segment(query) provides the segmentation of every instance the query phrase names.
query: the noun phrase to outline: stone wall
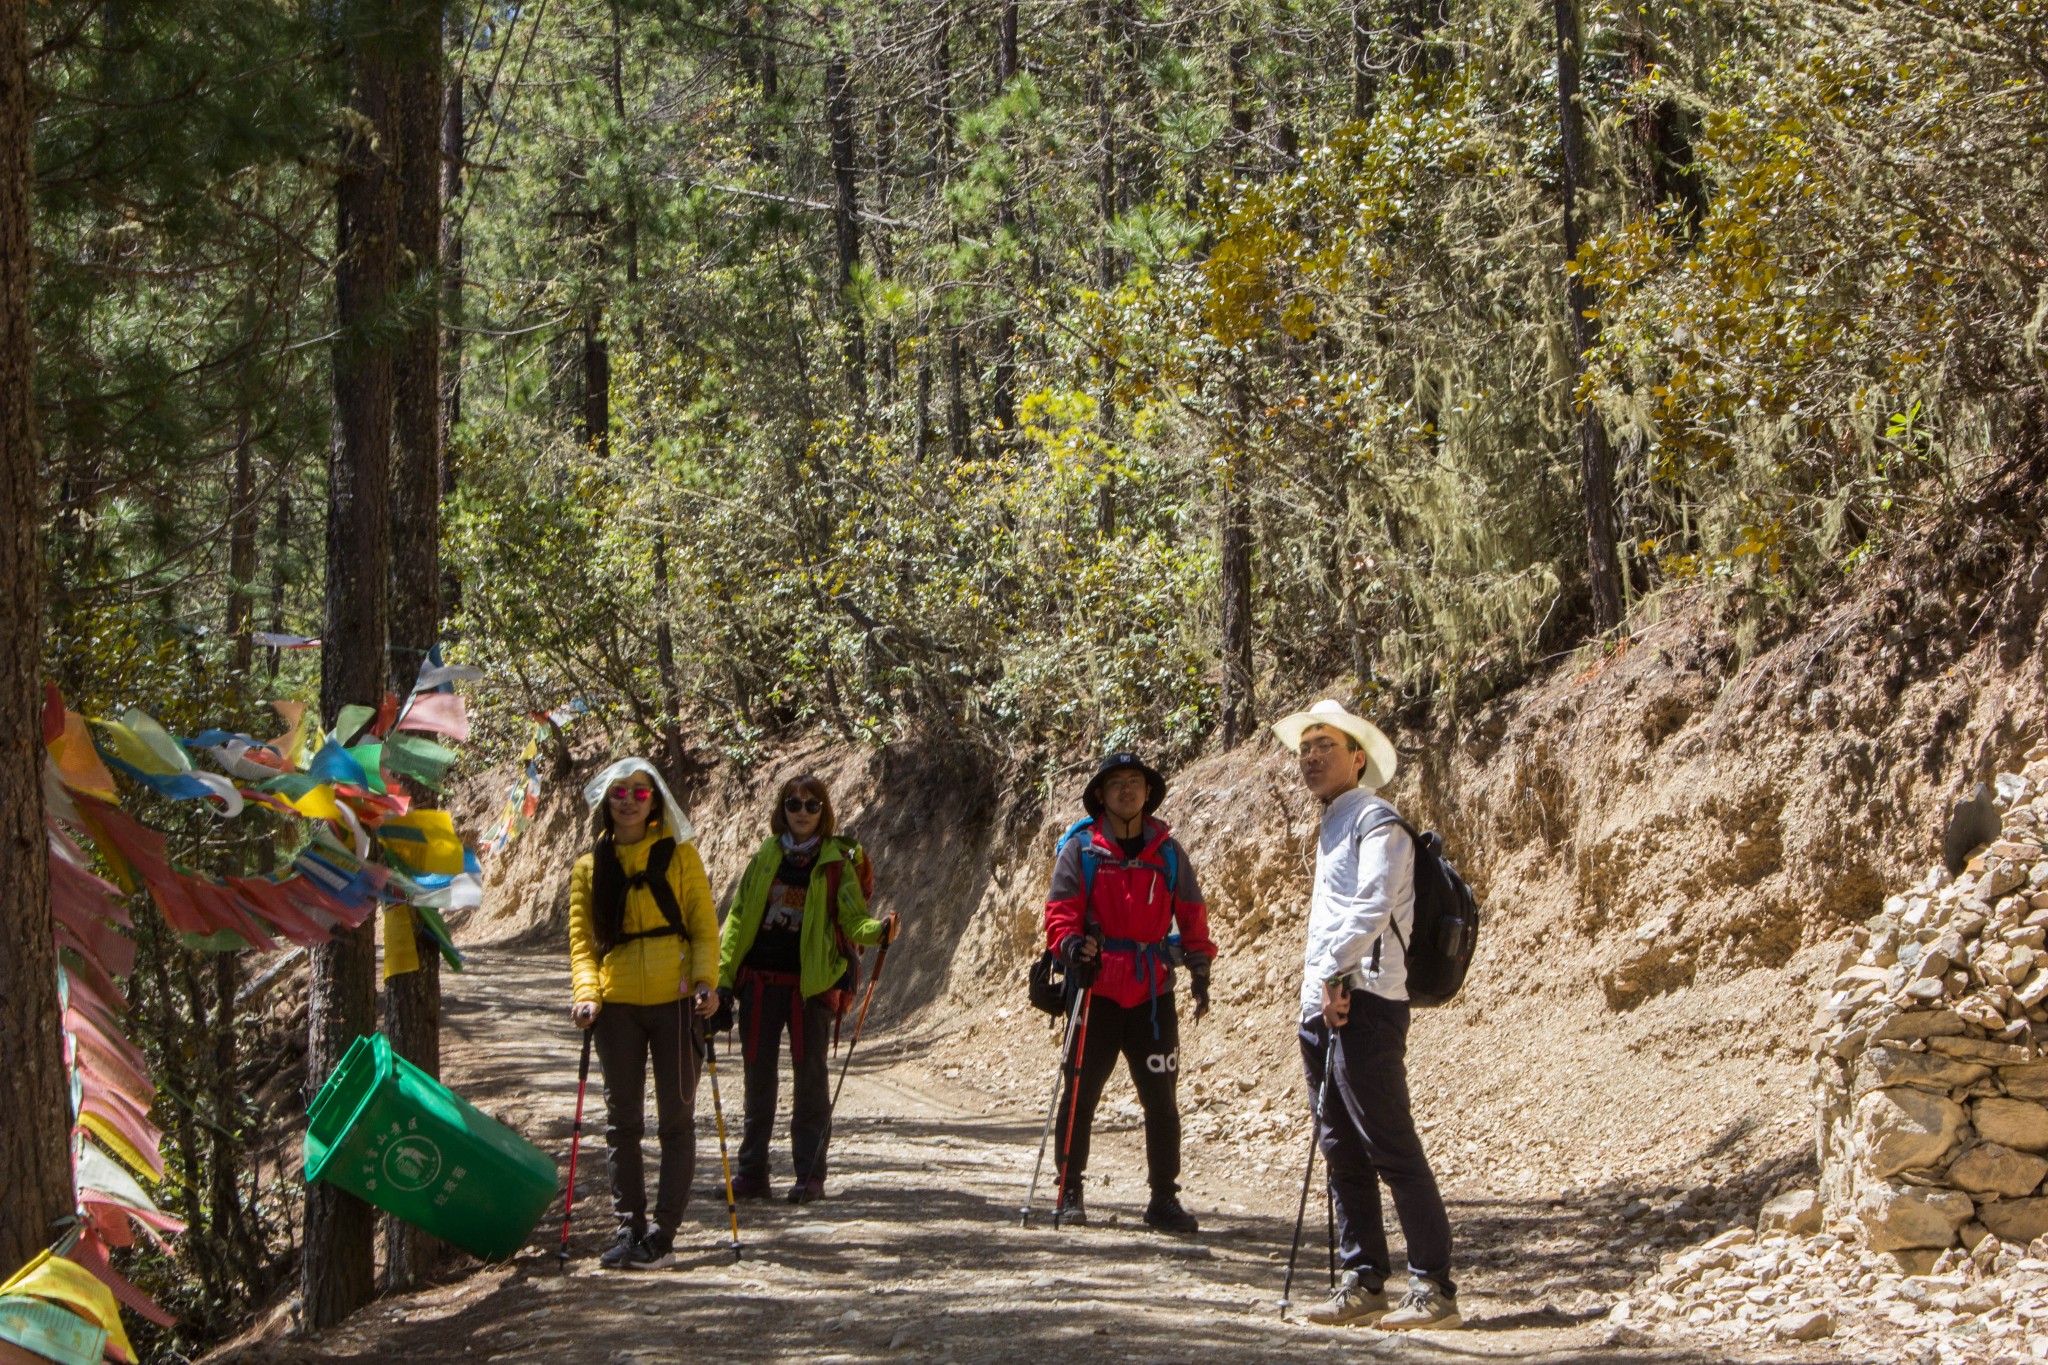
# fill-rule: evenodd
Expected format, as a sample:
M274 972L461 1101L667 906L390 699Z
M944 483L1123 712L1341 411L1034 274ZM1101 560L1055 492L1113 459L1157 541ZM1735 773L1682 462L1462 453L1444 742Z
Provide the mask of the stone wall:
M1830 1220L1851 1222L1872 1250L1927 1254L1959 1243L1973 1249L1989 1235L2021 1247L2048 1233L2048 893L2048 745L2031 751L2023 773L1999 775L1980 834L2002 825L1992 843L1956 852L1968 861L1958 876L1941 866L1855 931L1830 995L1817 1014L1817 1089L1821 1192Z

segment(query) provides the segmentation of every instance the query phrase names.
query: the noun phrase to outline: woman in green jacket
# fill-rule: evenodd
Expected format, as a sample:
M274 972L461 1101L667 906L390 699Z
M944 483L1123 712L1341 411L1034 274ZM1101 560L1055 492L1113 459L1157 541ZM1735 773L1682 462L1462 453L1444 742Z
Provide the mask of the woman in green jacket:
M772 832L743 872L721 933L720 991L737 997L744 1063L745 1119L733 1189L735 1196L757 1198L769 1195L769 1150L777 1103L782 1033L788 1030L795 1086L791 1123L794 1182L787 1196L792 1203L807 1203L823 1194L830 1121L828 1055L834 1020L856 977L847 946L888 943L896 933L896 917L872 918L856 867L857 845L839 836L827 788L819 778L805 773L784 783L770 816Z

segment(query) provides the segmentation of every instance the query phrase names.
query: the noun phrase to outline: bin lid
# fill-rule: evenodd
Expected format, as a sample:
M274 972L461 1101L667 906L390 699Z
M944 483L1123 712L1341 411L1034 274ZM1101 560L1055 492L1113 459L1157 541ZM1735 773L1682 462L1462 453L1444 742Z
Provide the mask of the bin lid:
M303 1175L307 1182L318 1180L360 1115L393 1070L393 1055L388 1040L380 1034L358 1036L309 1106L304 1150Z

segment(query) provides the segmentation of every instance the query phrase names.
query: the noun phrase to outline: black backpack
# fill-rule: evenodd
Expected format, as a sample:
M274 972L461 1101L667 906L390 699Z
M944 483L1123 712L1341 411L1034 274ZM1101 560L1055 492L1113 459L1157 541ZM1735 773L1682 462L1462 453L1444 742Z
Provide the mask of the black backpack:
M1399 816L1390 813L1359 833L1359 838L1389 824L1396 824L1409 834L1414 845L1414 917L1411 937L1404 939L1395 925L1388 924L1405 951L1407 970L1407 989L1411 1005L1423 1008L1439 1006L1458 995L1476 951L1482 914L1470 889L1445 854L1442 838L1434 831L1418 833Z

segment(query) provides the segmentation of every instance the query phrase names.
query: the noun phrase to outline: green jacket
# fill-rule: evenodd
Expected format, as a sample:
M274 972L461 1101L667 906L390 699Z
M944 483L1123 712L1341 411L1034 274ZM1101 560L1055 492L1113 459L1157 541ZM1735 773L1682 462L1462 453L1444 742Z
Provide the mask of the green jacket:
M836 985L850 964L838 949L827 915L835 915L839 928L852 943L865 946L880 943L885 928L871 916L857 876L849 865L840 878L836 908L827 909L827 866L847 858L855 847L854 842L831 835L824 840L808 886L800 936L800 992L806 997L816 996ZM757 936L765 911L770 887L784 855L778 837L770 836L761 846L743 874L721 931L718 985L730 989Z

